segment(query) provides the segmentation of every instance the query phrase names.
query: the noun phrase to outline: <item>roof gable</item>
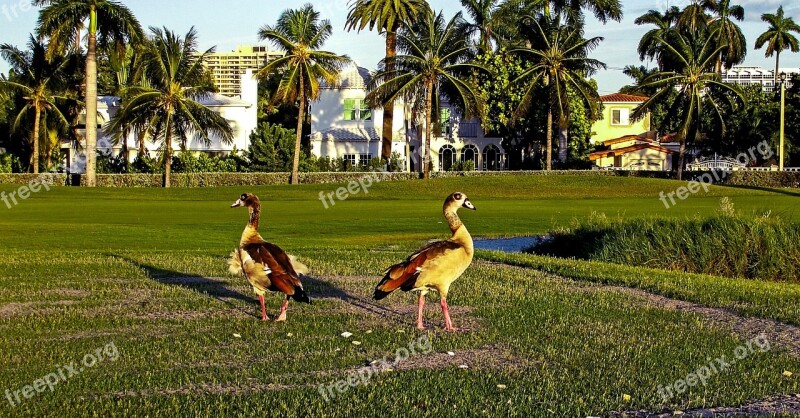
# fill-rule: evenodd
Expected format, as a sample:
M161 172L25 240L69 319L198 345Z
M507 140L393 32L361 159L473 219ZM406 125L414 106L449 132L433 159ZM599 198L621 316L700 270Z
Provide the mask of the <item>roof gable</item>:
M639 96L620 93L611 94L599 97L603 103L642 103L648 100L650 98L643 96Z

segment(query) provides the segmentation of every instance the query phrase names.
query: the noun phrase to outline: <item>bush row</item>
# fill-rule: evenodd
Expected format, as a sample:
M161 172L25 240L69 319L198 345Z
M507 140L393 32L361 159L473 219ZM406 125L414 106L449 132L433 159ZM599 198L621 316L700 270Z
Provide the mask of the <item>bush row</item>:
M287 184L290 174L283 172L277 173L173 173L171 179L173 187L205 187L251 185L266 185ZM608 176L674 179L674 173L665 172L588 170L582 171L559 170L550 172L544 171L462 171L432 172L431 178L481 177L504 176L558 176L562 175L583 176ZM719 176L722 180L717 184L750 187L783 188L787 187L800 188L800 172L760 172L738 171L725 176ZM98 174L98 187L161 187L163 175L155 173L135 173L131 174ZM359 180L370 172L349 172L309 172L300 174L301 183L310 184L339 183ZM26 184L40 176L32 174L0 174L0 184ZM411 180L419 178L418 173L387 173L381 177L390 180ZM53 174L53 183L57 185L67 184L67 174ZM686 180L696 179L704 173L701 172L686 172ZM85 175L80 177L80 184L85 184ZM78 179L70 180L70 184L78 184Z

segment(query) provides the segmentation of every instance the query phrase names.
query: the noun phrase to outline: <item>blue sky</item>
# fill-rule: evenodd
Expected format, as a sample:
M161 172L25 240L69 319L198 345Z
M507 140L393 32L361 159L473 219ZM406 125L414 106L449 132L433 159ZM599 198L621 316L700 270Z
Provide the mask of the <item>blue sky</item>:
M257 31L262 25L274 23L282 10L299 5L299 1L277 0L240 0L230 1L208 0L126 0L126 4L132 9L144 26L165 26L184 34L193 24L198 29L202 48L216 46L218 50L232 50L239 44L257 44ZM606 25L589 19L586 36L601 36L606 38L595 52L594 57L606 63L610 69L595 75L602 93L612 93L630 80L621 73L621 68L629 64L639 64L636 46L646 28L636 26L632 21L649 9L663 9L671 5L684 6L689 0L623 0L625 17L622 23L612 22ZM336 32L326 45L326 49L348 55L362 65L373 70L383 54L383 39L374 32L347 32L343 31L349 0L311 1L325 18L331 19ZM755 38L767 28L759 19L763 12L774 12L781 3L787 12L800 23L800 2L785 0L738 0L747 12L746 21L741 25L747 37L750 50L745 64L773 68L775 58L765 59L763 52L754 50ZM8 43L23 47L29 33L34 30L38 9L30 6L30 0L0 0L0 43ZM452 15L461 9L458 0L430 0L432 7ZM781 67L800 67L800 54L784 54ZM0 72L7 73L8 65L0 59Z

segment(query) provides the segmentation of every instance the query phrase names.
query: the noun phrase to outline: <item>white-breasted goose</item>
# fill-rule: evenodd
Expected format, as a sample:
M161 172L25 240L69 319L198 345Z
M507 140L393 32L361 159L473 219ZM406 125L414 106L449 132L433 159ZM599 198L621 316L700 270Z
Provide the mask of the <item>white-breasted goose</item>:
M424 329L423 313L426 294L431 290L437 291L441 298L440 302L445 321L444 329L455 330L450 317L446 299L452 282L459 278L470 265L474 254L473 240L457 213L458 209L462 207L472 210L477 210L464 193L453 193L444 202L443 211L453 235L450 239L429 244L417 251L404 261L387 269L385 276L377 286L374 292L374 299L381 300L398 288L404 291L419 291L417 328Z
M297 262L276 245L266 242L258 232L261 206L258 197L252 194L243 194L230 208L235 208L243 206L249 209L249 222L243 232L238 249L233 252L229 261L229 270L235 274L244 274L252 286L260 301L262 313L262 320L268 320L265 307L264 296L267 291L284 293L286 297L281 307L277 321L285 321L290 297L299 302L311 303L309 296L305 293L297 270L308 271L303 265Z

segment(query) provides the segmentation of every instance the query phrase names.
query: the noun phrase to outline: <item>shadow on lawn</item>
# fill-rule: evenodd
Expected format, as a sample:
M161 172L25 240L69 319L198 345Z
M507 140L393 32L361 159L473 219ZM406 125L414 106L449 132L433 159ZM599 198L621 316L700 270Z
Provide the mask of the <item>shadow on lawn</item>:
M336 299L354 308L359 311L379 316L399 324L407 324L403 319L403 314L386 306L373 302L369 299L352 295L346 291L336 286L329 281L309 276L303 276L302 279L305 288L311 298Z
M254 298L234 290L228 288L225 283L213 279L165 269L142 263L134 259L116 254L104 254L107 256L130 264L144 271L151 280L164 284L178 286L209 296L249 316L260 318L256 313L242 309L241 307L231 303L230 299L240 300L250 304L254 302Z
M732 185L722 184L719 186L724 187L751 190L757 191L761 191L773 193L796 197L800 197L800 191L787 189L774 188L762 187L758 186L736 185Z

